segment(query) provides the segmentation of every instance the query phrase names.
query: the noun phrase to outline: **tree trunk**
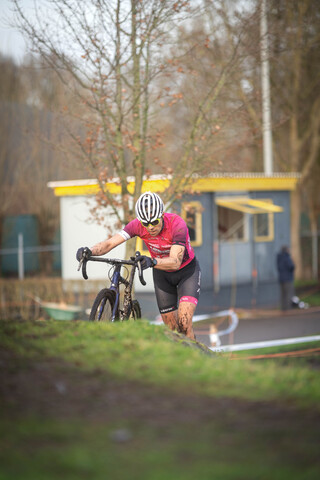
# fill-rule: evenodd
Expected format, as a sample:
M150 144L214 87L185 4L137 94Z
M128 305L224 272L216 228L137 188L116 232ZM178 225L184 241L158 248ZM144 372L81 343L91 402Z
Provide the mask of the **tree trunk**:
M300 189L298 185L297 187L291 194L291 249L293 260L296 267L295 272L295 276L298 280L302 278L302 260L301 249L300 226L301 198Z
M312 277L314 280L318 280L318 234L317 215L317 211L313 208L310 205L309 219L310 218L311 239L312 243L311 242L312 254Z

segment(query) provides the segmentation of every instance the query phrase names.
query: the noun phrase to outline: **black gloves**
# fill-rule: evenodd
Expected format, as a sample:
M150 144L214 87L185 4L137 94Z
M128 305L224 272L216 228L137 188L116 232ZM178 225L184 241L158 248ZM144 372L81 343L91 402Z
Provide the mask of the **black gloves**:
M138 256L134 259L141 262L142 271L143 270L144 270L151 267L152 268L157 264L157 260L155 259L150 258L149 256L140 255Z
M88 258L92 255L92 251L87 247L82 247L77 250L76 257L76 258L79 262L83 257Z

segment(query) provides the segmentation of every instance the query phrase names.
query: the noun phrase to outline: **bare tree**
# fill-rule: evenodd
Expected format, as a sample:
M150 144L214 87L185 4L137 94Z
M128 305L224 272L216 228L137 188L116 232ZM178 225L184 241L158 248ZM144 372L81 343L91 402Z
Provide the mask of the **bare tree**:
M314 190L309 187L311 182L319 177L316 166L320 152L320 78L319 59L320 45L320 4L311 0L304 0L297 2L282 0L268 1L268 14L270 49L270 66L274 153L274 167L276 171L291 172L299 172L301 176L297 188L292 194L291 238L293 255L296 263L296 274L298 278L302 276L302 264L300 238L301 195L310 196L308 204L314 206ZM261 1L253 1L251 12L243 12L243 19L247 25L246 34L242 36L242 43L240 48L242 61L233 73L234 89L235 97L242 101L247 114L248 124L251 128L252 145L257 155L257 167L262 169L261 144L261 133L262 129L261 114L259 17ZM238 24L227 14L223 18L226 29L232 37Z
M50 245L59 224L59 208L58 201L47 188L47 182L55 178L73 178L74 169L65 163L64 156L53 147L57 144L63 144L63 130L59 121L58 108L67 100L59 92L60 81L58 83L54 72L42 69L38 59L28 58L19 66L15 65L12 59L2 58L0 62L1 87L0 92L0 111L2 120L0 127L0 213L1 220L5 215L32 214L37 215L39 228L39 240L41 245ZM44 255L45 271L50 270L49 255Z
M292 229L291 234L293 255L297 266L297 276L302 277L302 266L300 234L301 195L310 195L309 205L314 203L312 196L314 192L307 187L310 183L310 179L317 174L316 164L320 154L320 24L320 4L311 0L304 0L296 3L284 1L274 2L271 6L272 15L270 19L272 36L272 85L275 111L282 117L282 127L279 131L279 138L275 146L281 153L284 163L283 167L285 171L301 172L301 176L297 190L292 193Z
M319 183L320 181L320 157L319 155L317 164L315 168L313 168L313 174L308 179L305 184L306 190L307 191L306 200L309 218L310 219L311 247L311 253L312 262L311 269L312 277L317 280L319 279L320 265L319 246L319 231L320 209Z
M19 102L21 93L21 84L18 69L10 59L5 58L1 58L0 79L0 102L1 116L2 120L0 124L0 139L1 143L0 154L0 180L1 184L0 193L0 216L3 217L7 212L13 200L15 194L14 189L14 180L17 174L16 169L16 165L10 161L10 151L13 141L9 131L9 126L14 118L14 105Z
M35 24L31 23L22 8L19 1L15 0L17 21L22 31L32 42L32 47L59 75L66 88L71 88L73 94L83 107L82 111L75 113L72 109L68 109L69 116L76 116L78 120L83 122L85 137L76 134L68 124L70 132L82 155L99 179L102 194L99 198L102 205L111 204L114 209L114 213L120 221L127 221L133 212L129 203L130 193L135 200L140 195L147 154L160 146L158 137L149 135L149 117L151 105L159 96L159 92L152 91L152 83L156 77L163 74L165 66L161 60L161 45L165 38L170 38L169 32L173 21L180 19L189 2L182 1L172 2L156 0L152 1L82 1L74 11L74 3L68 0L55 0L49 3L60 23L57 29L57 21L48 25L48 14L45 21L39 7ZM118 177L121 187L121 203L124 213L122 218L115 200L105 188L106 181L114 176ZM128 173L135 177L135 187L134 192L129 192L127 179Z
M13 0L17 16L16 21L24 35L29 38L31 46L58 75L65 86L78 101L78 109L69 108L65 111L68 122L72 118L82 123L85 136L75 132L70 123L65 124L78 148L78 158L87 163L99 181L101 190L97 198L99 206L111 205L114 213L120 223L126 222L132 218L134 201L140 196L144 175L157 172L164 172L172 177L170 186L164 194L164 200L170 203L183 191L192 184L192 175L203 170L204 163L212 167L210 144L215 143L220 127L216 120L219 108L218 101L226 91L231 71L237 68L237 53L240 39L233 38L234 42L227 45L222 39L223 32L218 24L206 25L206 34L199 32L197 38L181 32L190 30L191 21L199 10L199 2L156 0L103 0L79 2L75 12L73 3L69 0L52 0L49 4L52 10L50 16L43 11L43 2L37 6L37 16L34 22L30 21L18 0ZM169 166L163 159L167 148L166 137L179 143L179 154ZM121 193L121 201L117 203L105 185L113 177L118 177ZM183 130L170 122L170 117L176 107L185 120ZM212 20L219 12L220 0L211 5L209 1L203 8L211 9ZM134 191L128 188L128 174L135 178ZM213 62L219 62L210 82L208 72L214 70ZM228 115L224 115L224 121L228 122Z
M248 85L245 68L249 69L250 55L245 42L247 29L252 23L251 17L236 9L234 3L223 0L212 2L205 2L205 11L189 25L187 29L179 29L178 44L185 53L176 67L183 71L183 78L179 81L180 94L183 99L169 120L176 142L175 158L179 157L184 158L188 173L192 168L199 173L205 174L214 171L247 171L254 168L255 159L252 153L253 136L257 136L257 125L251 126L251 109L247 108L251 101L248 92L242 92L244 84ZM177 144L180 149L177 155Z

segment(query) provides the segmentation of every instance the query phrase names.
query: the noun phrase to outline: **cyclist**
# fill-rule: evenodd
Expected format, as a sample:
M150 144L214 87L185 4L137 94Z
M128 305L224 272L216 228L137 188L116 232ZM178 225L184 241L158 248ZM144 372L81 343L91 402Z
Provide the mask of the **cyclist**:
M185 222L179 215L171 213L164 213L164 205L159 195L151 192L146 192L141 195L136 203L135 208L137 218L130 222L119 232L110 238L98 243L91 248L83 247L78 249L76 257L80 260L85 250L87 256L93 255L97 256L106 254L117 246L133 237L138 236L144 241L152 258L142 255L137 258L141 261L142 269L152 268L155 291L158 306L163 322L171 329L184 334L191 339L195 339L192 323L192 319L199 299L201 274L200 267L190 243L188 228Z

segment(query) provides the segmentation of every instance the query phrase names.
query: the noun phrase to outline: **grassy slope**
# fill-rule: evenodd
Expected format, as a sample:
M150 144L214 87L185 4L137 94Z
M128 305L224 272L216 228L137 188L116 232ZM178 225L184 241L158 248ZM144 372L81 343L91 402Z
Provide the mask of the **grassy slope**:
M164 333L164 329L141 322L110 325L81 322L2 322L0 326L0 341L4 379L1 383L2 428L0 480L12 478L28 480L64 478L159 479L257 479L262 478L285 479L318 479L320 471L317 464L319 435L315 420L319 418L320 386L317 369L310 368L305 359L292 359L285 363L273 360L255 362L231 360L229 355L204 355L201 351L173 342Z

